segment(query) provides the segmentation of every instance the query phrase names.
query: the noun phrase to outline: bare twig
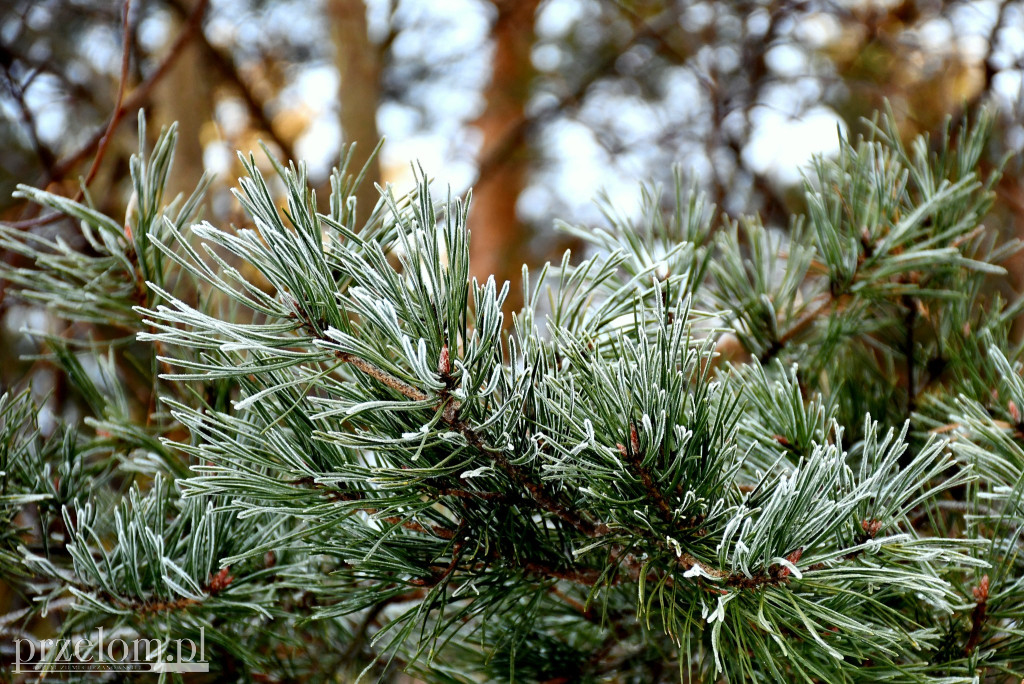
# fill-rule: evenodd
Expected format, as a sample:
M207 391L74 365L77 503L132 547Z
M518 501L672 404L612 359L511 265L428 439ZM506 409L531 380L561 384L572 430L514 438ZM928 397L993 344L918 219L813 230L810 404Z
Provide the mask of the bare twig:
M124 27L125 37L123 45L121 81L119 85L117 103L106 126L95 134L79 149L54 165L52 176L55 180L65 177L70 171L95 150L96 154L83 183L87 186L94 179L113 133L127 113L138 110L148 99L154 87L168 71L182 51L185 44L198 33L209 0L199 0L188 20L160 64L141 84L125 96L125 91L130 61L130 39L129 10L130 0L125 0ZM37 218L5 224L17 229L27 229L52 223L64 217L62 213L53 213ZM74 198L77 202L82 199L84 192L80 189Z
M34 76L41 72L37 70L22 83L18 82L11 73L10 68L4 67L5 80L11 95L18 106L22 121L36 156L44 171L48 180L52 178L54 158L53 152L39 138L35 116L25 100L25 92Z
M123 39L121 69L114 110L98 144L96 154L83 182L85 186L89 185L95 177L110 141L113 133L124 114L123 106L126 83L130 66L131 50L131 29L130 22L131 0L125 0L123 8ZM78 199L82 198L82 190L79 190Z
M295 153L292 144L276 131L271 118L267 115L265 103L260 101L252 88L235 63L234 59L230 53L212 44L202 32L198 32L196 38L202 48L208 55L210 64L219 72L224 79L230 82L241 96L250 115L280 150L285 159L295 159ZM181 17L190 16L187 5L181 0L169 0L169 4Z

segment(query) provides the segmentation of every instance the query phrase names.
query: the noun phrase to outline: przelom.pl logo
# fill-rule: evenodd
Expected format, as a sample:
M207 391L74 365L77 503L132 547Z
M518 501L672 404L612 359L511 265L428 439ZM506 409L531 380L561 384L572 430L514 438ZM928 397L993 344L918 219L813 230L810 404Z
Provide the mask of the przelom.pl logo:
M82 673L135 672L209 672L209 664L205 656L205 629L200 627L198 643L192 639L158 639L136 638L129 641L106 633L100 626L93 638L83 637L36 640L19 638L14 640L15 654L13 673L68 672Z

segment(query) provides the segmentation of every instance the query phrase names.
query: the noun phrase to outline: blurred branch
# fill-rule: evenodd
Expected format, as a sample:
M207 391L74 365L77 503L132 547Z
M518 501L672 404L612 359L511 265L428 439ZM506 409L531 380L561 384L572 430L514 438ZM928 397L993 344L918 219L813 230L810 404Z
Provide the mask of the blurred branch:
M250 115L257 123L260 129L266 132L274 144L280 149L283 156L290 160L296 159L292 144L283 138L275 129L272 121L266 112L266 104L259 99L240 71L230 53L212 44L202 31L197 31L196 38L203 50L208 55L210 64L223 78L230 83L242 98ZM181 0L167 0L169 6L182 17L190 17L187 5ZM206 4L206 0L202 0L192 13L193 14Z
M130 22L131 0L125 0L123 7L123 38L121 67L115 107L107 126L99 140L96 154L85 178L83 185L88 186L95 177L102 159L109 144L112 134L123 117L124 113L123 105L125 88L131 61L132 32ZM79 193L79 199L84 192L80 188Z
M572 90L564 94L555 102L532 115L524 115L506 130L504 134L479 161L477 180L478 185L508 158L517 147L519 142L532 126L551 118L568 107L578 104L591 86L609 73L614 67L617 60L624 52L637 43L646 39L654 39L673 23L675 18L672 12L665 12L661 22L643 22L638 25L634 32L619 50L612 51L606 56L578 82Z
M92 89L70 78L66 72L50 58L43 59L19 50L13 44L0 44L0 62L11 63L18 61L31 73L20 84L20 88L26 92L39 76L45 75L55 79L61 84L68 94L76 100L87 101L91 104L96 105L95 93Z
M998 40L998 34L1006 22L1007 13L1011 4L1010 0L1001 0L995 20L987 35L985 53L979 58L983 73L982 82L976 93L965 99L958 106L953 108L934 126L927 124L911 109L904 113L907 119L913 122L922 130L929 131L929 139L934 149L938 152L943 138L942 132L948 121L955 121L975 116L979 108L991 93L994 77L999 71L994 58ZM958 129L954 126L949 132L954 139L958 134ZM1004 201L1008 198L1000 196Z
M983 85L975 100L980 101L991 90L992 82L998 70L994 59L996 48L998 44L998 33L1005 24L1007 12L1010 4L1009 0L1002 0L999 5L997 17L987 38L987 45L983 63L984 67L984 78Z
M138 110L148 99L154 87L167 72L181 52L181 48L196 35L201 34L200 27L209 0L199 0L178 36L161 63L146 79L126 97L124 93L130 61L130 35L129 18L130 0L124 0L124 36L121 78L118 89L117 104L106 127L96 133L77 151L54 165L51 179L58 180L64 177L76 166L95 150L95 156L83 183L86 187L93 179L105 154L109 140L126 113ZM30 220L6 223L11 227L25 229L52 223L62 218L63 214L55 213ZM84 195L83 189L79 189L74 201L80 201Z
M377 112L380 105L381 75L381 49L370 41L367 20L367 8L364 0L327 0L325 4L325 16L330 25L330 35L334 48L334 63L339 79L339 99L338 121L344 142L355 143L352 162L354 169L366 168L366 179L355 191L356 205L360 220L368 217L380 198L376 185L382 181L379 157L371 154L380 136L377 124Z
M24 126L35 154L46 175L48 181L52 176L52 168L55 158L54 154L39 138L35 117L25 101L25 90L40 70L34 70L24 83L19 83L12 75L9 67L5 64L4 69L5 82L12 98L16 103Z

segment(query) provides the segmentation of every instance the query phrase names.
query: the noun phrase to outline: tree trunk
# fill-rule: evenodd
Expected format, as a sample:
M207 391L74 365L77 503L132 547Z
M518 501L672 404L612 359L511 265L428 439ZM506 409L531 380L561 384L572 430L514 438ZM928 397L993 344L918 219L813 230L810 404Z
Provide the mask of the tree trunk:
M331 23L332 37L335 47L335 61L340 79L339 98L342 135L345 143L357 143L351 171L354 175L360 171L379 140L376 116L380 98L380 49L370 41L367 31L366 7L363 0L327 0L327 15ZM380 196L373 185L381 181L380 162L375 158L369 168L363 184L356 193L358 218L365 221Z
M473 202L469 221L472 232L471 253L473 275L482 280L493 274L500 285L503 280L512 281L512 287L507 308L518 309L522 302L519 278L529 232L516 216L516 202L526 183L531 158L526 136L526 105L534 72L531 61L531 50L534 40L534 21L539 0L497 0L498 15L491 32L494 45L492 79L485 92L486 108L475 123L484 136L479 161L480 173L473 190Z
M154 106L157 122L162 126L178 121L178 138L174 158L174 167L164 195L168 200L179 193L191 194L205 170L203 154L204 150L202 128L213 119L213 101L214 81L202 52L201 41L192 40L186 44L170 70L156 86L154 94ZM176 15L173 28L168 33L168 44L172 43L180 30L183 20ZM187 16L197 4L197 0L182 0L176 5ZM158 129L151 130L154 140Z

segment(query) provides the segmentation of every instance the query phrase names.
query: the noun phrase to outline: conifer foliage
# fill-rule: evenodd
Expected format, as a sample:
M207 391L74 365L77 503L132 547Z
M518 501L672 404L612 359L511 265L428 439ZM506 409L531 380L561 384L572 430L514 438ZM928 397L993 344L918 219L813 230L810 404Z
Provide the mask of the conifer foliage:
M805 184L807 211L784 231L720 215L679 178L671 192L647 188L640 222L608 212L605 228L562 226L590 243L588 255L524 275L523 310L505 317L508 284L470 279L467 199L439 198L421 170L415 191L400 197L385 187L376 208L355 205L359 177L344 164L333 174L329 211L321 213L302 166L274 164L266 177L250 154L236 194L251 227L222 228L197 220L203 192L167 202L175 128L132 161L133 208L123 222L47 192L21 186L19 194L77 220L83 239L76 244L0 227L0 244L32 262L1 272L23 300L45 305L68 326L63 334L35 333L89 412L80 422L40 425L40 398L11 389L0 401L0 572L23 606L0 619L6 641L50 624L66 637L96 630L168 640L205 635L213 681L376 681L407 672L425 681L945 682L1018 681L1024 674L1024 423L1020 349L1010 343L1010 325L1021 309L991 294L1013 244L999 245L984 223L999 172L983 157L991 116L904 147L889 116L876 121L866 139L843 141L838 158L817 160Z

